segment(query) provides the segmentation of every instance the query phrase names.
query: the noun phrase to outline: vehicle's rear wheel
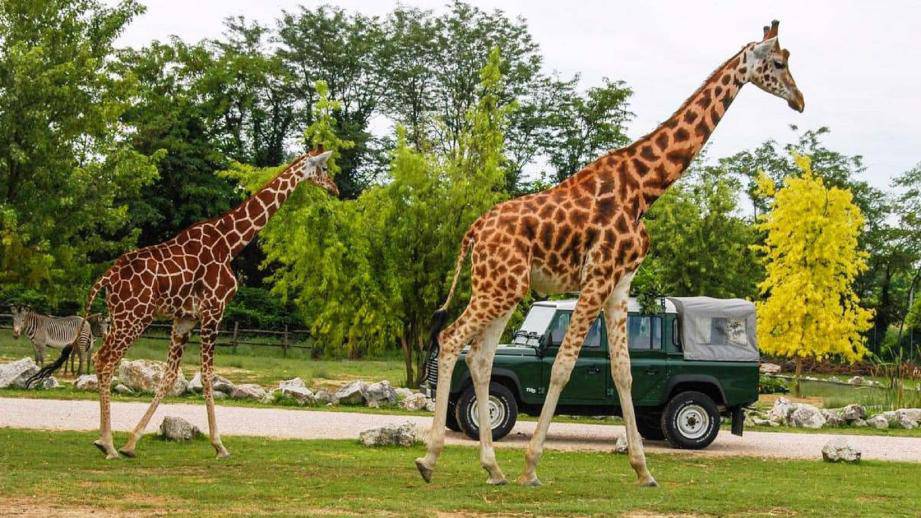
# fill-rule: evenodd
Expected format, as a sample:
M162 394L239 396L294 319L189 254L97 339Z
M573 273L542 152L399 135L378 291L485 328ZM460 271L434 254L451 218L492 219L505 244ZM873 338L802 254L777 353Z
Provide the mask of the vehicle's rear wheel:
M662 441L665 437L662 427L661 412L642 412L637 414L637 424L639 433L644 439Z
M498 440L506 436L514 426L517 419L518 411L516 399L510 390L501 384L492 382L489 387L489 393L490 397L488 402L489 416L489 422L492 429L493 440ZM455 414L456 420L464 433L472 439L479 440L478 416L475 391L471 385L462 394L456 403Z
M457 420L455 413L456 404L456 400L450 398L448 405L446 420L446 427L450 430L456 432L463 432Z
M711 444L719 432L720 418L717 406L710 397L705 394L693 390L676 394L668 403L662 415L661 424L666 439L674 448L689 449L702 449Z

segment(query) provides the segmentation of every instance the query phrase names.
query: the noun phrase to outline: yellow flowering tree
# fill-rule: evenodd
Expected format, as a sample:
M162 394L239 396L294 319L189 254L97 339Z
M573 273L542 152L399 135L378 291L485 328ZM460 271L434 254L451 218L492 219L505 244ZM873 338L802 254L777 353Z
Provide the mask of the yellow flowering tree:
M767 235L763 244L754 247L763 254L766 276L759 287L766 300L757 303L759 346L765 353L795 358L796 364L796 395L800 394L800 380L803 357L824 358L835 354L850 362L860 359L867 351L862 333L871 327L872 312L860 306L858 297L853 288L854 279L866 269L866 253L858 249L858 238L864 219L849 190L826 187L821 179L813 174L809 157L794 155L795 161L803 173L797 177L789 177L782 188L777 189L771 179L762 173L758 179L759 194L772 201L771 210L760 217L757 227Z

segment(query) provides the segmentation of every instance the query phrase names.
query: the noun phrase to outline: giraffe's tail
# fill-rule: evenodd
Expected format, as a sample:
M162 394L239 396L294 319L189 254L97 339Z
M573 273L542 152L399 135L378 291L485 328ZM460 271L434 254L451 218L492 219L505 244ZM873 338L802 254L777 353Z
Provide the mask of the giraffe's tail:
M109 278L109 272L101 278L91 287L84 309L80 326L77 330L74 340L63 348L60 355L56 361L49 365L42 368L35 374L28 378L25 384L26 388L31 388L35 383L40 382L48 378L65 364L70 356L83 331L84 326L88 324L87 318L92 304L101 288L107 285Z
M445 326L448 320L448 308L455 292L463 265L470 249L475 242L475 226L472 226L465 234L462 240L461 247L456 261L454 274L448 294L442 306L433 314L429 340L429 350L436 350L438 347L438 336L440 332Z

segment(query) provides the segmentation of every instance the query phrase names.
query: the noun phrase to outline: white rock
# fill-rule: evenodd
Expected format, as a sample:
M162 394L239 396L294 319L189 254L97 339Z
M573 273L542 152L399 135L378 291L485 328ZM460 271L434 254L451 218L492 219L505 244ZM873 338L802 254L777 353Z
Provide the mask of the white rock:
M123 384L119 383L112 389L116 393L126 395L132 395L136 393L130 388Z
M401 401L411 396L416 392L408 388L403 387L399 387L394 389L396 393L399 400Z
M29 357L26 357L16 361L0 365L0 388L7 388L11 387L18 388L25 388L25 383L27 379L38 372L39 368L33 359Z
M235 385L227 379L222 376L213 373L212 378L212 393L222 392L226 395L232 394ZM188 383L187 389L189 393L194 393L199 394L203 393L203 389L202 376L200 371L197 371Z
M851 426L856 427L867 427L868 425L867 421L863 419L858 419L851 422Z
M879 429L885 429L889 428L889 420L882 415L875 415L866 420L867 425Z
M93 374L85 374L87 375L82 375L75 379L74 383L74 387L76 390L87 391L94 391L98 390L98 380L97 375Z
M765 374L778 374L781 370L781 366L777 364L766 362L762 362L759 367L759 372Z
M823 461L831 462L859 463L861 456L861 451L855 447L844 437L839 436L832 439L827 442L822 449Z
M118 377L120 382L135 392L148 393L154 393L166 374L166 363L157 361L140 359L138 360L123 360L118 366ZM179 396L186 392L188 383L180 370L172 387L166 395L172 396Z
M835 427L845 425L848 423L842 416L843 409L820 409L822 416L826 419L825 426Z
M430 400L423 393L414 393L401 401L400 406L405 409L416 411L427 408Z
M614 453L623 454L628 453L628 445L625 434L618 434L615 441L614 449Z
M305 387L290 386L281 388L280 390L283 395L290 397L296 400L300 405L311 404L316 401L314 394L311 390Z
M921 426L921 408L904 408L896 410L899 420L899 421L903 428L913 428Z
M177 441L189 441L202 434L199 429L187 421L179 417L165 416L160 426L160 435L168 440Z
M364 398L368 405L377 407L382 406L389 406L398 404L398 397L396 392L387 379L382 381L366 385L364 392Z
M296 377L289 380L282 381L279 383L279 387L283 392L285 388L307 388L305 383L300 377Z
M356 380L342 387L335 393L334 397L338 402L339 404L348 405L359 405L365 403L365 395L367 387L367 383L360 380Z
M251 399L261 401L267 396L267 391L257 384L242 384L236 386L230 396L234 399Z
M324 389L319 389L314 393L314 397L317 403L329 405L333 405L338 404L338 402L333 394L328 391Z
M841 417L848 422L855 421L859 419L865 419L867 415L865 408L858 404L849 404L842 409L841 413Z
M848 380L848 383L852 385L857 385L857 386L865 384L864 383L864 378L861 376L854 376Z
M61 386L57 379L52 376L44 379L38 384L33 387L47 390L48 389L53 389L57 388Z
M781 424L786 424L788 421L790 416L797 406L784 397L780 397L775 401L774 405L769 412L768 417L769 421L777 422Z
M806 404L797 404L795 409L790 415L789 420L789 424L796 427L801 427L815 429L821 428L826 422L825 416L821 413L817 407Z
M388 425L383 427L366 430L360 433L359 439L362 444L366 446L400 446L409 447L414 445L421 440L419 438L420 435L414 424L409 422L399 425Z

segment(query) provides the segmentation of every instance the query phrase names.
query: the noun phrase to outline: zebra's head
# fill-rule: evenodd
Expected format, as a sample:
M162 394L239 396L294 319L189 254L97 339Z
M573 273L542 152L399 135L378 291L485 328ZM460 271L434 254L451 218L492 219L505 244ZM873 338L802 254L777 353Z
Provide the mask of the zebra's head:
M20 337L22 330L24 318L24 313L23 309L17 306L11 306L12 322L12 335L14 339L18 339Z

